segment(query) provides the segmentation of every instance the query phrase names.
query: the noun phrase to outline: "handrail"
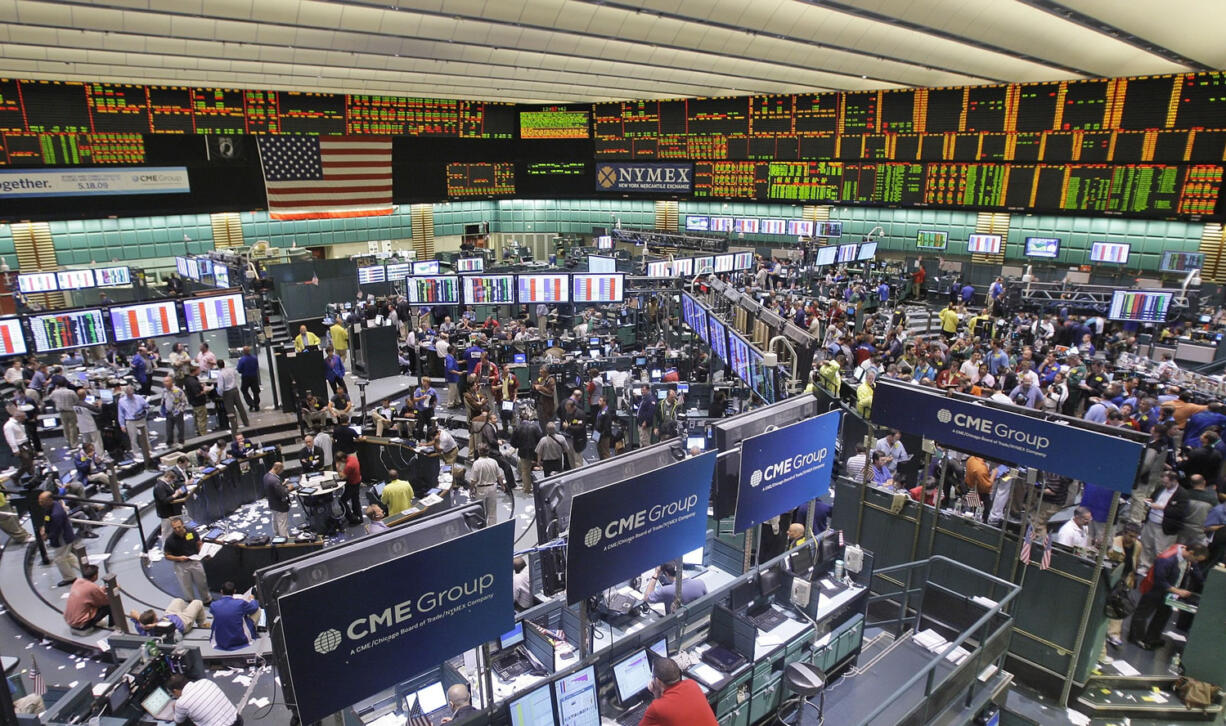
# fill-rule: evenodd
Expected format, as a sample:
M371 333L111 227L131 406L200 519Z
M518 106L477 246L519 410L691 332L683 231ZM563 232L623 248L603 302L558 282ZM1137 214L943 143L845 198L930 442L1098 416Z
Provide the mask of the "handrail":
M146 556L149 552L147 542L140 517L141 506L131 502L108 500L97 500L66 495L54 495L57 500L94 504L105 504L111 506L124 507L133 509L136 521L135 528L139 531L141 549ZM128 527L133 526L89 520L89 526L104 525ZM30 502L31 512L38 506L36 502ZM8 492L27 496L27 492ZM37 534L39 528L35 528L35 534Z

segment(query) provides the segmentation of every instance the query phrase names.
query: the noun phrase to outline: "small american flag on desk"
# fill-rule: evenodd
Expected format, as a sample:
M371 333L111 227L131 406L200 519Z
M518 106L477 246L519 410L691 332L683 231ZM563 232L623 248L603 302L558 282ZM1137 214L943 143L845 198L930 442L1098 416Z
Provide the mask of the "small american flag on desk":
M391 159L392 145L390 137L352 136L267 135L257 139L265 182L270 219L280 220L313 219L387 215L393 212Z

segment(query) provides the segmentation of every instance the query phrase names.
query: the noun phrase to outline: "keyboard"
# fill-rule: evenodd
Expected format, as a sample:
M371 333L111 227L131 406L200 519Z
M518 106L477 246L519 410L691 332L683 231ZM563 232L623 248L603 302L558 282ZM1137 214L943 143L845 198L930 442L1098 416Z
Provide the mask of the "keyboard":
M645 700L634 708L618 717L615 722L622 726L628 726L637 725L642 719L651 701Z
M757 615L751 615L750 618L759 629L766 631L772 630L787 619L783 613L773 608L769 608Z

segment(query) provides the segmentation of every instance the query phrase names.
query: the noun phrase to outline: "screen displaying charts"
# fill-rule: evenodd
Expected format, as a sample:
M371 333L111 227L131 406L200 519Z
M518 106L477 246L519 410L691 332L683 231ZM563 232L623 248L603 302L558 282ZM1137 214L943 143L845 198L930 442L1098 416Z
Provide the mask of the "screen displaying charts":
M26 344L22 332L19 318L5 318L0 320L0 356L21 355L27 352Z
M1197 252L1164 251L1160 266L1160 270L1164 272L1186 272L1195 269L1202 269L1204 264L1204 254Z
M840 237L842 233L841 225L841 221L821 221L815 223L815 235L823 237Z
M772 371L766 367L763 355L750 349L750 366L752 382L751 386L753 391L759 395L765 402L771 403L775 402L774 380Z
M61 271L56 273L57 283L61 290L68 290L90 288L96 286L94 270L90 269L74 270Z
M564 726L600 726L601 722L595 672L595 666L590 666L555 682L556 699L560 724Z
M788 220L788 234L792 236L813 236L814 230L814 222L809 220Z
M452 276L416 276L406 279L406 289L409 302L413 304L456 304L460 302L460 295L459 278Z
M200 258L196 260L200 276L211 276L213 273L213 264L211 260L206 258Z
M103 312L99 308L42 315L36 315L28 318L36 352L40 353L92 345L103 345L107 343L107 338L103 324Z
M577 274L572 276L572 303L597 303L622 302L624 295L624 285L623 276L619 274Z
M109 311L116 342L123 342L138 339L177 334L181 331L175 304L172 300L154 303L126 306L110 307Z
M1172 293L1166 292L1151 292L1131 290L1116 290L1113 294L1108 317L1113 320L1159 323L1166 321L1167 316L1171 301Z
M412 273L414 276L423 275L438 275L440 272L439 262L436 260L429 260L431 261L412 262Z
M968 249L969 253L990 254L994 255L1000 253L1001 249L1002 236L993 234L971 234L968 238Z
M858 244L854 243L851 243L838 246L837 262L844 263L855 261L858 248Z
M1024 254L1029 257L1054 258L1058 257L1061 242L1060 238L1032 237L1025 238L1025 247Z
M710 224L710 217L706 216L692 215L686 215L685 226L686 231L708 231L711 229Z
M710 217L710 231L725 232L729 232L733 230L733 218L729 217Z
M651 262L646 264L646 272L648 277L669 277L671 274L671 262L663 261L661 262Z
M513 275L469 275L462 278L464 304L513 304L515 300L515 279Z
M716 256L714 266L715 272L729 272L734 269L735 261L735 255L730 254Z
M246 325L244 301L241 293L189 299L183 301L183 305L188 332L193 333Z
M194 258L188 257L184 259L187 276L198 281L200 278L200 271L198 261Z
M694 258L673 259L672 266L672 272L673 276L684 277L689 277L694 275Z
M729 332L728 336L730 363L734 373L753 388L749 361L750 353L748 344L738 336Z
M181 277L187 277L188 275L187 259L184 257L176 257L176 270Z
M385 273L387 281L393 282L405 279L410 276L411 271L411 267L410 263L390 263L385 266Z
M549 303L564 303L569 302L569 278L565 275L517 275L518 301L522 304Z
M470 257L466 258L457 258L454 264L456 272L482 272L484 269L484 258L480 257ZM437 269L433 272L428 274L437 274ZM437 268L437 263L434 264Z
M816 250L815 261L815 266L826 266L834 264L840 248L832 245L827 247L821 247Z
M1090 262L1103 262L1123 264L1128 262L1130 251L1130 245L1126 243L1093 242L1091 247L1090 258Z
M728 346L725 326L713 315L708 317L709 336L709 344L714 354L722 361L728 362Z
M693 258L693 274L708 274L714 270L714 257L709 256L707 257L701 257Z
M226 288L230 287L229 268L223 265L218 264L214 266L214 286L220 288Z
M760 224L761 232L765 234L784 235L787 233L787 220L779 219L763 219Z
M942 250L946 248L948 240L948 232L943 231L921 230L917 233L916 245L917 249Z
M747 270L752 268L754 263L754 253L750 252L739 252L735 254L734 269L739 270Z
M598 249L603 250L609 250L613 249L613 241L611 235L599 235L596 239Z
M740 233L755 233L759 232L759 220L756 218L736 218L734 224L734 231Z
M865 261L872 260L875 255L878 242L865 242L860 245L856 258L857 261Z
M26 273L18 275L18 286L21 293L31 293L55 291L58 289L57 273L52 272L44 273Z
M386 281L386 272L384 266L379 265L373 266L358 267L357 272L359 285L382 283Z
M616 273L616 258L592 255L589 255L587 259L588 263L588 271L594 273Z
M684 323L692 328L694 324L693 319L695 305L691 296L683 292L681 295L682 315L682 319Z
M705 342L709 342L708 318L706 309L700 305L695 304L694 309L694 319L692 327L695 333Z
M130 284L131 281L129 268L125 266L115 267L100 268L94 271L97 285L100 286L113 286Z
M551 684L547 683L508 703L508 711L512 726L556 726L551 688Z

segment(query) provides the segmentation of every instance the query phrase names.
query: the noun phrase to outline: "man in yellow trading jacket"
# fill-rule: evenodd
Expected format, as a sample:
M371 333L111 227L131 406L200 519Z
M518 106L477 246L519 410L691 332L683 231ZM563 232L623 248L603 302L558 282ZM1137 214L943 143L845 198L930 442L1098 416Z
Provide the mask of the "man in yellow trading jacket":
M313 346L318 348L320 344L320 340L318 336L308 330L306 325L301 325L298 333L294 338L294 344L296 352L301 352L307 347Z
M349 364L347 353L348 349L349 335L347 328L341 322L339 318L329 327L329 332L332 342L332 346L336 354L340 356L343 362L347 365Z

